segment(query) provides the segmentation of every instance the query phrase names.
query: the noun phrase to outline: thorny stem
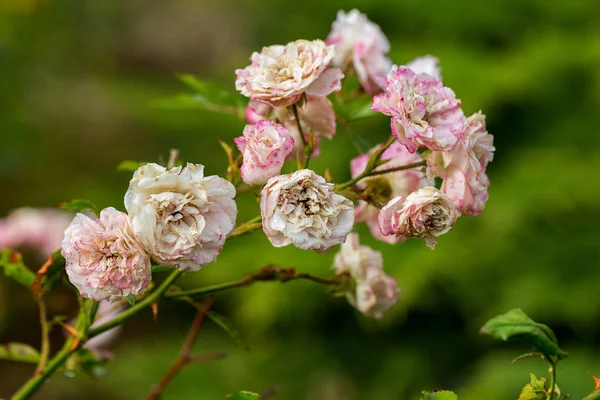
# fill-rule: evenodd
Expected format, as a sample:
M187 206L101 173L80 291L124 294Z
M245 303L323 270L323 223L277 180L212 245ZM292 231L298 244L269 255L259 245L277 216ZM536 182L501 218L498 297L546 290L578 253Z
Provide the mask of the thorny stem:
M196 356L191 356L192 347L196 341L205 316L212 304L212 300L207 297L199 308L178 357L165 374L153 388L150 394L148 395L147 400L154 400L158 399L160 395L165 388L179 372L179 371L189 363L207 361L218 359L224 356L224 352L213 352Z
M600 398L600 390L596 390L590 394L583 399L584 400L599 400Z
M380 159L385 150L395 141L395 137L392 136L383 144L370 156L366 166L363 172L354 178L344 183L336 185L336 190L342 190L352 186L362 179L369 176L377 166Z
M166 298L178 298L191 296L206 295L234 288L247 286L256 282L275 281L283 283L294 280L304 279L327 285L339 285L346 277L343 275L332 278L324 278L305 273L296 272L293 268L284 268L273 266L266 266L256 273L247 275L238 280L186 291L168 292L165 295Z
M301 168L307 168L309 164L312 155L313 149L312 143L307 143L300 122L297 105L295 102L292 106L292 108L297 128L302 142L304 154L304 162Z
M178 279L181 274L180 270L174 270L157 289L138 303L124 311L111 320L98 327L91 329L88 337L91 338L110 329L123 323L127 319L134 315L141 310L158 300L165 291Z
M40 358L37 367L35 371L34 376L38 375L42 373L47 363L50 351L49 331L49 327L47 317L47 313L46 306L44 300L40 297L35 297L39 308L41 331L41 339Z
M262 227L261 216L257 216L246 222L238 226L233 232L228 235L228 238L236 237L260 228Z
M552 400L554 396L555 387L556 381L556 367L557 363L551 362L551 364L549 368L550 380L549 386L549 390L547 394L546 400Z

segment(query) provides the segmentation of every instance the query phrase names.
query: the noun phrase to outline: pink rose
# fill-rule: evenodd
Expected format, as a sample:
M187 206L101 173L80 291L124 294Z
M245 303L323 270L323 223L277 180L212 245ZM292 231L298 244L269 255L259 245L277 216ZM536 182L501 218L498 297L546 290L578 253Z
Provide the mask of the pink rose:
M352 202L346 198L335 193L333 189L334 185L326 182L324 178L307 169L303 169L290 174L277 176L270 179L264 187L261 194L261 213L263 230L271 242L276 247L282 247L291 244L303 250L325 251L337 244L344 242L354 223L354 208Z
M312 156L316 157L320 152L319 144L322 137L332 139L336 131L336 117L331 102L325 97L316 97L307 95L306 100L298 109L299 120L307 143L310 139L310 134L314 135L316 143ZM288 130L294 139L294 150L290 153L289 158L295 158L299 155L302 160L304 155L303 142L299 133L293 112L287 107L281 107L273 108L266 104L251 100L246 108L246 118L249 123L253 123L260 120L270 119L274 119L282 123Z
M335 55L332 63L347 72L351 63L365 91L371 94L375 94L381 92L392 63L386 55L390 48L389 42L378 25L368 20L367 16L354 9L347 13L339 11L336 19L332 25L332 30L326 40L327 44L335 46Z
M428 171L430 175L436 175L444 179L441 189L453 202L459 212L473 216L480 214L483 210L488 197L487 190L490 182L486 174L487 165L493 160L493 153L495 149L493 145L493 136L487 133L485 125L485 115L479 112L466 119L465 129L460 142L453 150L445 152L431 152L428 163Z
M383 263L381 253L359 243L359 235L351 232L341 247L340 251L336 254L333 266L338 274L349 273L355 282L355 288L346 294L349 303L365 315L377 318L381 318L384 312L396 304L399 291L395 279L383 272Z
M431 150L448 151L454 148L461 138L464 127L464 116L460 106L460 100L456 99L453 91L449 88L443 86L441 81L432 76L425 73L418 74L406 67L399 67L388 74L385 92L374 97L372 106L373 110L391 116L391 122L392 132L399 142L405 145L412 154L420 147L425 147Z
M227 235L233 231L237 214L237 207L234 199L236 192L234 186L226 180L217 176L204 176L204 165L188 163L185 167L179 166L168 170L160 165L150 163L141 167L135 172L125 195L125 206L129 213L133 229L137 237L154 260L162 265L175 267L183 271L190 270L199 270L202 266L215 261L223 248Z
M72 219L72 215L57 209L40 209L25 207L14 210L4 219L0 220L0 248L7 248L30 247L38 250L46 257L60 248L65 229L68 227Z
M391 308L397 303L399 290L395 279L381 271L370 270L365 279L358 281L356 287L356 292L355 297L349 298L351 304L364 314L376 318L382 318L384 312Z
M371 194L377 200L385 204L394 197L408 195L419 188L432 185L432 181L428 179L421 168L413 168L405 170L398 171L363 179L356 186L364 191L368 187ZM379 209L375 206L361 200L356 208L355 221L367 223L372 235L377 239L392 244L404 239L402 237L382 235L379 226ZM375 171L398 167L424 161L418 153L411 154L401 143L394 142L382 155L381 159L387 163L375 168ZM350 164L352 177L354 178L364 171L370 156L378 147L369 150L369 154L363 154L353 159Z
M382 209L379 215L379 225L383 235L393 235L403 237L416 237L423 238L426 242L427 246L434 249L437 237L451 230L456 220L457 216L453 203L447 196L434 187L425 187L414 192L406 197L400 196L393 199Z
M310 41L304 40L298 40L284 45L276 45L264 47L260 53L253 53L251 59L252 63L244 69L236 69L236 87L243 95L255 100L269 104L275 107L283 107L288 106L298 101L304 93L317 97L322 97L341 89L341 80L344 76L341 70L336 68L328 69L334 54L334 48L319 40Z
M280 173L286 158L291 154L294 144L294 140L287 129L283 125L274 123L268 120L263 120L251 125L246 125L243 132L243 136L236 138L235 142L243 156L243 162L241 168L241 175L244 182L249 185L263 184L270 178Z
M91 218L84 214L78 213L66 230L62 245L62 254L66 261L66 271L71 282L80 292L83 297L98 301L106 299L112 302L125 298L131 295L137 296L142 294L151 281L151 261L135 237L127 214L120 212L110 206L102 211L99 218Z

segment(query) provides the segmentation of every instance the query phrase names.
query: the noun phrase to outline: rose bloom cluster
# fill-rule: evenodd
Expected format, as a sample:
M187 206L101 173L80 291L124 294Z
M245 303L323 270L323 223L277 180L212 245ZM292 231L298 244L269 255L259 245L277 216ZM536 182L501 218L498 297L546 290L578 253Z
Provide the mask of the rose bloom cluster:
M240 153L239 175L246 185L260 187L260 212L263 230L273 247L292 245L300 249L325 252L341 244L333 266L337 274L349 277L352 284L345 286L347 298L354 307L366 315L378 318L397 302L398 289L395 280L384 272L381 253L359 243L358 234L352 233L355 223L366 223L374 238L392 245L411 237L423 239L427 246L434 248L438 237L450 231L461 214L477 215L484 209L489 183L485 170L493 157L493 137L487 133L483 113L465 116L453 90L443 84L437 58L426 55L400 66L394 65L388 56L390 45L380 28L357 10L340 11L326 40L299 40L283 45L268 46L252 54L250 66L236 70L235 88L249 99L244 113L247 124L235 142ZM156 164L148 164L135 171L125 198L126 213L107 207L97 218L79 213L66 231L62 247L71 281L86 298L111 301L141 294L150 282L152 262L186 271L194 271L215 260L235 226L237 211L235 200L236 186L219 176L205 176L202 165L195 164L167 169ZM321 138L333 139L336 132L336 114L328 96L341 90L345 75L356 76L361 86L355 94L372 100L372 110L390 117L391 126L390 139L350 161L351 182L346 185L335 185L306 166L311 158L319 156ZM287 160L299 164L295 172L284 174L282 170ZM436 188L436 178L443 183Z

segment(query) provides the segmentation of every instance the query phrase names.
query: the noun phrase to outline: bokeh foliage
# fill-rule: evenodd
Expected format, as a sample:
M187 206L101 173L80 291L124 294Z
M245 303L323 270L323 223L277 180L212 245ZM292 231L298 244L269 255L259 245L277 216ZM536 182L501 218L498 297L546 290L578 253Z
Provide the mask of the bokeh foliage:
M463 0L343 1L208 0L0 0L0 163L0 215L22 205L49 206L74 198L89 198L101 207L113 205L120 209L130 174L115 170L122 160L155 160L177 147L185 160L205 164L209 173L224 174L225 160L216 138L230 140L241 133L242 123L230 116L195 110L167 110L150 107L157 100L186 90L174 74L193 73L233 91L234 69L246 66L250 53L268 44L325 37L337 10L357 7L380 25L391 41L393 60L400 64L420 55L433 54L440 58L445 83L456 91L467 114L481 109L487 114L489 131L495 135L496 158L489 168L492 183L486 212L476 218L462 217L451 234L442 237L434 252L416 240L392 247L371 241L365 228L358 227L366 242L383 251L387 271L396 277L403 290L398 306L380 322L357 315L343 300L330 297L321 288L302 281L279 285L266 283L215 297L216 309L231 319L249 350L237 345L210 322L201 331L198 349L227 348L229 356L221 361L188 367L165 392L165 399L219 399L243 389L259 392L277 384L282 399L417 399L423 389L452 389L464 400L516 398L530 371L542 376L546 366L536 360L509 363L523 349L499 344L477 334L480 326L489 318L516 306L555 329L562 347L571 354L558 369L560 388L580 399L594 387L585 370L600 373L600 234L598 230L600 189L596 183L600 162L600 4L595 0L548 1L544 0ZM183 303L162 304L157 325L147 313L126 326L105 379L97 383L63 377L52 380L39 398L80 399L83 392L87 398L142 399L176 355L194 311ZM273 249L259 231L226 246L217 263L185 278L189 287L232 279L273 262L327 276L333 254L319 255L290 248ZM328 165L337 180L348 178L348 160L356 154L350 134L373 145L387 136L388 119L381 117L341 127L334 142L325 141L313 167L321 173ZM19 287L0 281L0 342L21 340L38 343L35 305ZM30 371L28 366L0 363L0 397L9 395ZM52 313L72 313L74 305L68 290L49 299ZM256 215L257 205L251 197L241 203L240 222Z

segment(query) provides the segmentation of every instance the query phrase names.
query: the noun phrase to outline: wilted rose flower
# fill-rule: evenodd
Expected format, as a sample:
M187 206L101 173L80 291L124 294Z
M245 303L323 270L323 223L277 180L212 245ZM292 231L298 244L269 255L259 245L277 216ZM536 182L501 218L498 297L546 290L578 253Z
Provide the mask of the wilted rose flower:
M389 42L378 25L370 21L367 16L354 9L349 12L338 11L337 18L332 25L332 30L326 40L327 44L335 46L335 55L333 59L334 65L347 72L351 63L362 85L366 92L373 94L381 92L392 63L386 55L390 48Z
M106 299L113 302L131 295L137 296L143 293L151 280L151 261L134 235L127 214L110 207L102 210L99 218L91 218L79 212L66 230L62 244L62 254L66 261L66 271L70 281L80 292L83 297L98 301Z
M49 255L60 248L65 229L68 227L72 219L72 214L55 209L40 209L25 207L14 210L5 218L0 220L0 248L8 248L29 247L37 249L45 256Z
M168 170L160 165L150 163L139 168L134 174L125 197L125 204L130 216L134 232L157 263L175 267L181 270L198 270L203 265L213 262L221 251L227 236L235 227L237 207L233 199L236 193L234 186L229 182L217 176L204 177L204 167L199 164L188 164L184 167L175 167Z
M284 45L275 45L263 48L260 53L254 52L251 58L252 63L244 69L236 69L236 87L243 95L255 100L270 104L274 107L281 107L288 106L298 101L304 93L317 97L322 97L341 89L342 70L336 68L328 69L334 54L334 48L319 40L310 41L304 40L298 40Z
M392 132L399 142L405 145L412 154L421 146L436 151L448 151L454 148L460 140L464 127L464 116L460 106L460 100L456 99L453 91L449 88L443 86L441 81L426 73L417 74L407 67L399 67L389 72L385 92L374 97L372 106L373 110L391 116L391 122Z
M384 312L394 306L397 302L399 290L395 279L381 271L369 270L366 278L357 282L355 296L349 296L349 302L365 315L376 318L382 318Z
M324 178L307 169L303 169L290 174L277 176L269 180L263 189L261 195L261 211L263 230L271 242L276 247L282 247L291 244L303 250L325 251L335 245L343 242L352 228L354 220L354 208L351 201L333 191L333 184L327 183Z
M405 170L393 172L363 179L357 183L357 187L362 190L377 203L385 204L394 197L408 195L419 188L432 185L432 180L428 179L426 175L421 168L413 168ZM378 216L380 210L375 206L365 201L361 200L356 208L355 222L365 222L376 239L393 244L405 238L394 236L385 236L380 233ZM389 169L424 161L418 153L410 153L401 143L395 142L382 153L381 160L388 162L377 167L374 171ZM351 174L353 178L362 173L367 165L370 155L379 148L375 147L367 154L363 154L353 159L350 164Z
M493 160L493 153L495 149L493 145L493 136L487 133L485 125L485 115L479 112L466 119L465 129L460 142L453 150L446 152L432 152L429 158L428 170L430 175L436 175L444 179L441 189L453 202L459 212L474 216L482 212L489 195L487 191L490 182L486 174L487 164Z
M366 278L367 271L371 269L381 270L383 267L383 261L381 253L367 246L360 244L358 233L350 233L347 237L345 242L341 246L340 251L335 255L333 267L337 274L348 273L356 279L361 279Z
M335 257L333 266L338 274L349 273L355 281L355 289L346 294L350 304L366 315L377 318L381 318L384 312L396 304L399 291L395 279L383 272L383 263L381 253L359 243L359 235L351 232Z
M243 156L243 162L240 170L242 179L246 184L251 185L263 184L270 178L280 173L286 158L291 154L294 146L294 141L286 127L268 120L261 120L254 124L245 126L242 136L235 139L235 143Z
M437 237L451 230L456 220L457 216L453 203L447 196L434 187L425 187L412 193L405 198L401 196L392 199L381 211L379 215L380 230L383 235L394 235L404 237L416 237L423 238L426 242L427 246L434 249Z
M432 76L441 81L442 80L440 67L439 66L439 61L436 57L428 55L428 56L419 57L408 63L405 66L410 69L417 74L425 73Z

